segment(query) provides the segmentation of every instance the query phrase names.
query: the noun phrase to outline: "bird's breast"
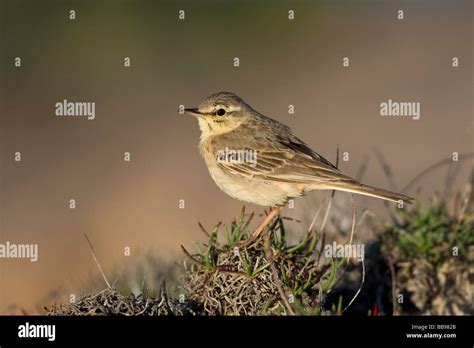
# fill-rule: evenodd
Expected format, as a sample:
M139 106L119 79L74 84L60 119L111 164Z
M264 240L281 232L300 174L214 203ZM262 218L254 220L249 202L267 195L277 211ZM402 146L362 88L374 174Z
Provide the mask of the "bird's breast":
M203 139L199 145L201 154L208 168L210 175L219 188L228 195L239 200L263 206L272 206L285 204L289 198L300 196L302 192L301 188L293 184L273 181L255 177L250 177L224 171L223 167L218 164L217 157L217 150L210 139Z

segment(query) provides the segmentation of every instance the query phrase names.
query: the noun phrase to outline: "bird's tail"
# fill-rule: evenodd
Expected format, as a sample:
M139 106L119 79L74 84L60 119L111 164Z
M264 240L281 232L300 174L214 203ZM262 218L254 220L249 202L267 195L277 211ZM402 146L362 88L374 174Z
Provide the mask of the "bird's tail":
M330 189L349 192L364 195L378 198L394 202L402 201L409 204L413 202L413 198L405 195L396 193L386 190L362 184L354 180L355 181L339 181L331 183L325 184L324 187L326 189Z

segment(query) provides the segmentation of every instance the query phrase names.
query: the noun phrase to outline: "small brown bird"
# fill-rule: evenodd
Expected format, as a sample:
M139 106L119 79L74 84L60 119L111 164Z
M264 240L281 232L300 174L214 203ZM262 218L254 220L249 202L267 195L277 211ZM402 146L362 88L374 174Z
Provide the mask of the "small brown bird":
M197 108L185 109L187 114L197 117L201 131L201 137L199 145L200 152L206 163L211 176L220 189L232 197L259 205L274 207L252 236L257 236L288 200L305 194L314 190L340 190L374 197L395 202L403 201L411 204L411 197L362 184L350 177L343 174L330 162L310 148L301 140L292 133L289 127L258 112L236 95L228 92L220 92L207 97Z

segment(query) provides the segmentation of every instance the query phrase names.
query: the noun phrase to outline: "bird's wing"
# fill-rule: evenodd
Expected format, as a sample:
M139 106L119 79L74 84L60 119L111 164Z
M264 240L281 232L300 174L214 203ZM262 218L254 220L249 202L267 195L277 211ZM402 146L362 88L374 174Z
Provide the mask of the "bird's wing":
M235 175L281 182L301 183L330 182L353 179L340 173L337 168L324 158L312 150L303 142L289 132L282 131L278 132L263 132L255 133L242 131L232 132L217 137L212 146L215 153L221 149L245 150L249 153L253 152L255 161L237 160L220 159L216 162L220 168L227 173Z

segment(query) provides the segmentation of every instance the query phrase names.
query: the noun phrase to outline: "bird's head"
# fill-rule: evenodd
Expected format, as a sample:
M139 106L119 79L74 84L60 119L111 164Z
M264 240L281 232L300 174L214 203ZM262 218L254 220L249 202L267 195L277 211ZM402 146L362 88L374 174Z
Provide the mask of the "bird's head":
M242 123L247 121L251 114L252 109L238 96L229 92L219 92L206 98L197 108L185 109L186 114L194 116L198 119L202 133L202 137L204 138L229 132L241 125Z

